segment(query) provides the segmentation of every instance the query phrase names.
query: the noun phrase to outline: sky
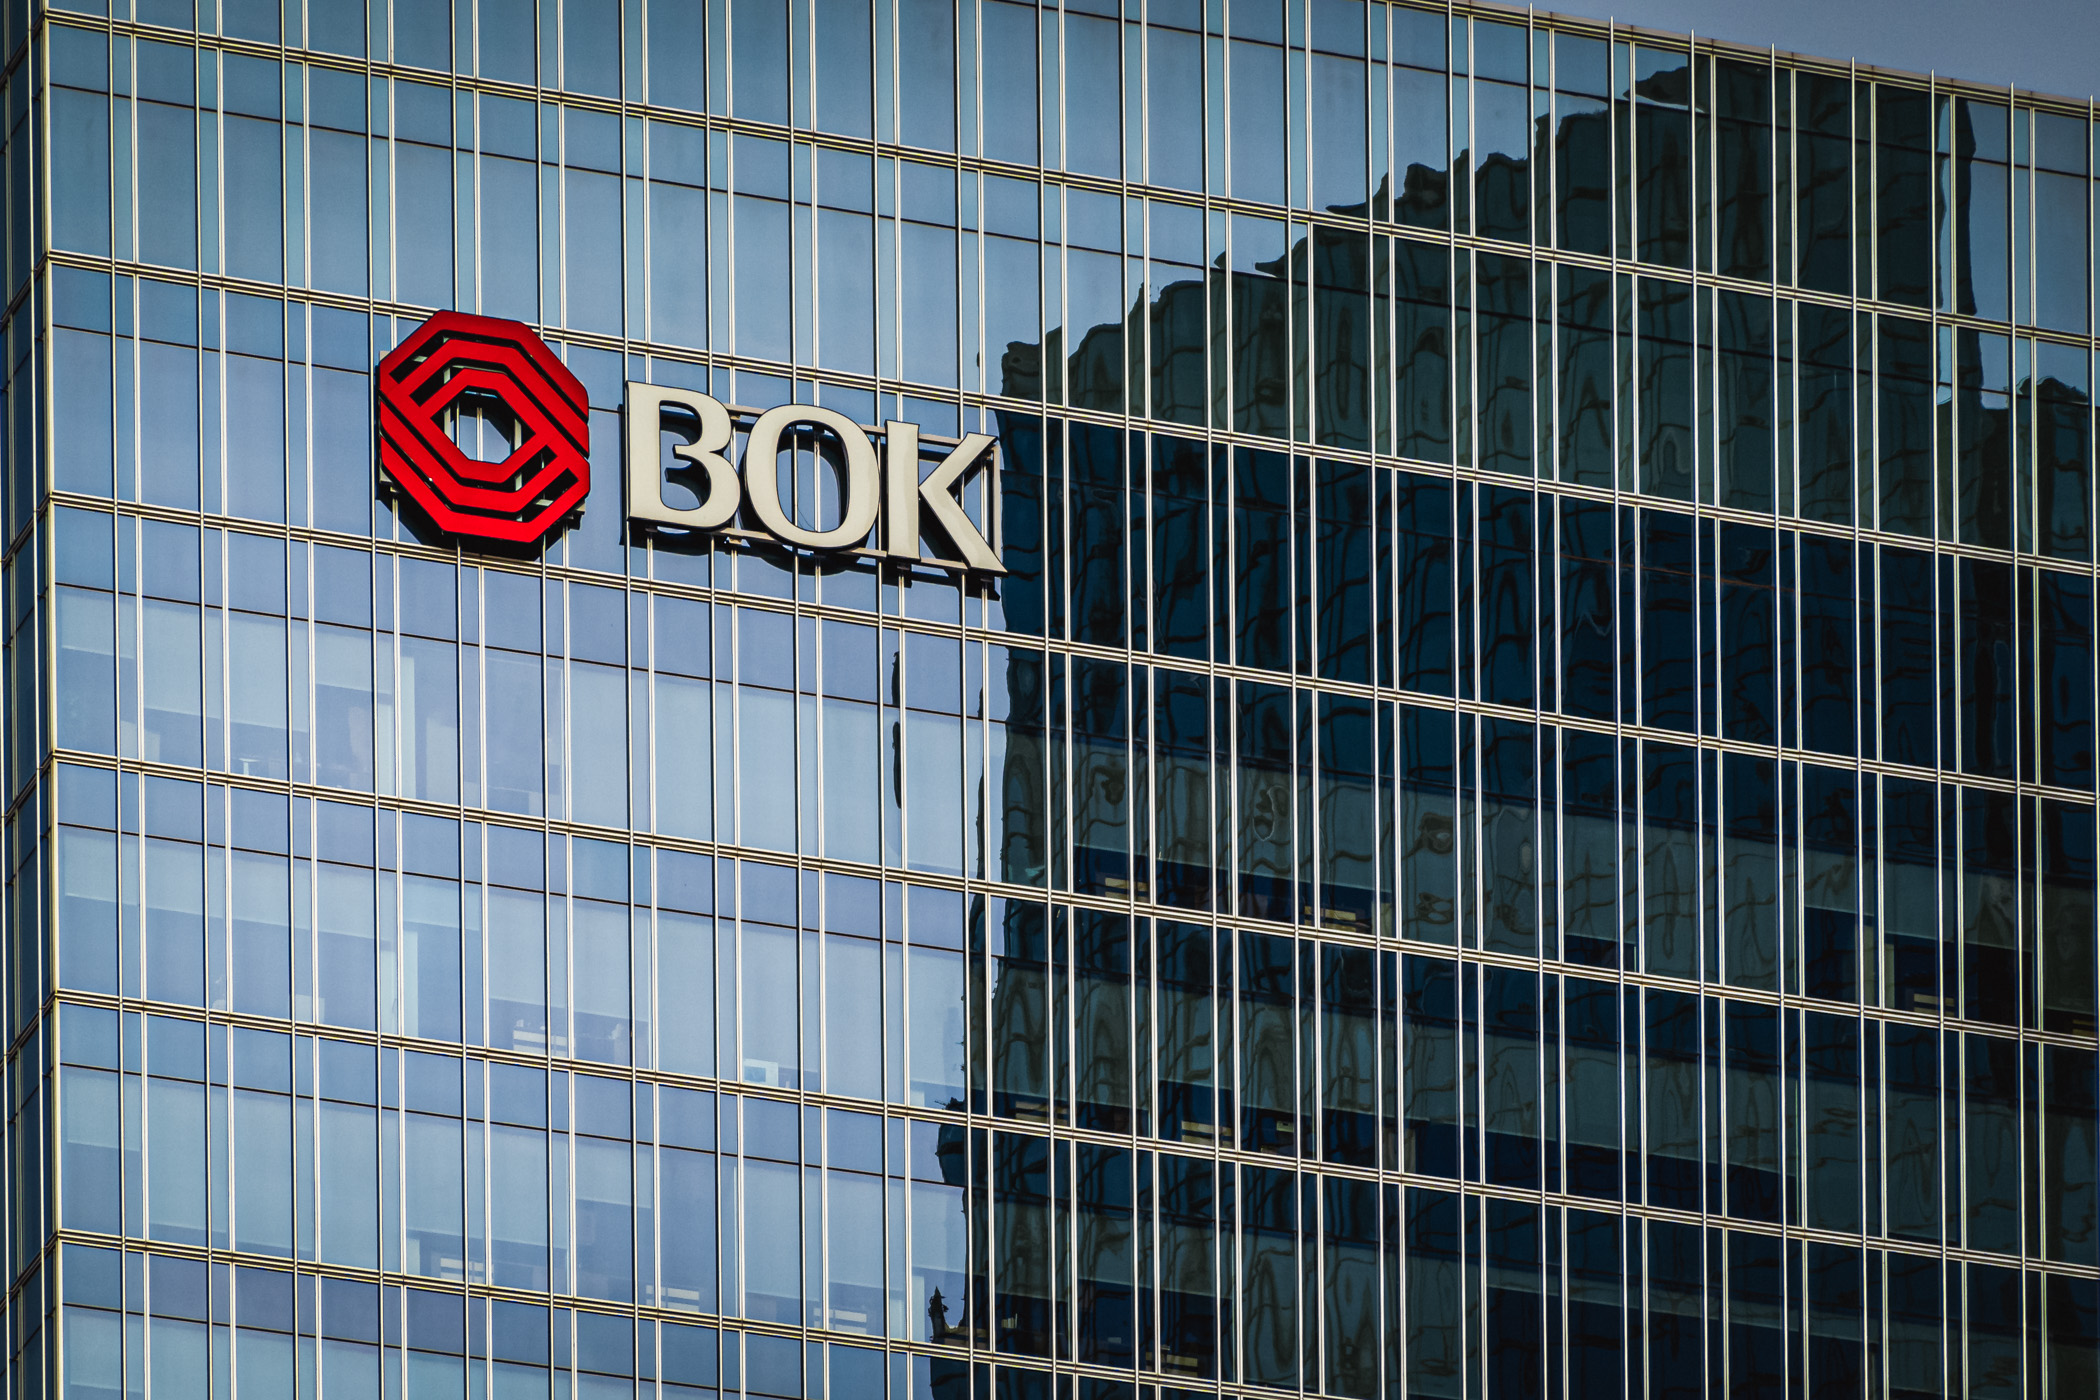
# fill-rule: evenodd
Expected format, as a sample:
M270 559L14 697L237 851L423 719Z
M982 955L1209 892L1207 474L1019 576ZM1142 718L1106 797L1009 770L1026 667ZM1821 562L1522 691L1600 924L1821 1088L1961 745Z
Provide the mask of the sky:
M1993 85L2012 84L2029 91L2083 100L2100 93L2100 4L2093 0L1545 0L1537 9L1779 49L1832 60L1845 60Z

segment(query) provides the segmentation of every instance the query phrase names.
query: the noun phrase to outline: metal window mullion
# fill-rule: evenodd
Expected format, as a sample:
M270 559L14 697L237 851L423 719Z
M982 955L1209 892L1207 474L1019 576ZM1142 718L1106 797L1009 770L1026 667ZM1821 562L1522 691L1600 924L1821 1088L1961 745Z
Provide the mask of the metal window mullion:
M223 537L219 549L219 579L206 581L208 587L216 585L221 603L204 602L201 609L204 621L203 658L207 670L216 672L218 713L215 721L211 712L211 694L209 690L200 698L204 731L204 767L209 768L213 744L213 729L218 729L219 771L228 774L236 772L232 750L231 682L233 671L231 656L233 608L227 600L231 595L228 586L230 569ZM217 665L212 662L210 630L215 621L219 632ZM228 915L230 920L231 879L231 859L228 863L229 897Z
M807 850L797 846L803 857L826 852L827 812L825 775L827 763L826 741L828 729L825 719L825 674L827 669L822 640L821 620L797 616L794 621L814 628L817 632L813 673L798 677L798 701L805 692L808 698L808 706L796 705L798 712L806 707L812 732L806 746L797 744L798 749L815 771L807 776L814 812L809 817L812 839ZM797 790L803 787L798 773Z
M2016 219L2016 230L2024 236L2016 240L2014 253L2016 286L2014 324L2032 328L2039 323L2038 280L2036 275L2037 231L2039 211L2037 199L2038 133L2035 129L2034 110L2014 105L2012 111L2014 134L2012 152L2016 200L2024 206L2025 220ZM2019 131L2026 127L2026 159L2019 159ZM2024 294L2026 316L2019 316L2019 304Z
M395 96L399 81L388 81L386 85L387 126L383 142L387 163L386 177L387 207L385 228L388 244L386 255L388 282L386 290L388 299L397 302L401 301L399 217L400 201L400 166ZM368 93L373 75L368 70L366 86Z
M818 1277L803 1279L805 1318L810 1299L816 1303L815 1325L831 1327L832 1317L829 1283L831 1276L831 1174L822 1157L823 1143L805 1143L797 1170L806 1188L810 1176L815 1176L817 1240L804 1242L800 1251L807 1262L813 1244ZM828 1026L825 990L828 981L825 968L828 940L817 929L797 929L797 969L808 966L808 954L798 945L811 938L817 947L815 988L805 988L799 1000L806 1008L815 999L819 1023L814 1066L805 1065L799 1082L805 1095L809 1092L811 1070L816 1071L818 1088L826 1086L823 1076L826 1046L823 1032ZM805 1101L797 1105L811 1135L825 1134L826 1124L809 1125L810 1107ZM805 924L822 922L820 911L802 911L797 923ZM805 1224L811 1216L806 1202L802 1214ZM797 870L797 883L802 885L805 872Z
M641 339L655 343L654 310L653 169L653 123L643 119L639 171L630 167L623 151L622 179L638 178L640 182L639 229L628 234L623 243L638 237L641 253L641 267L630 271L630 276L639 275L641 282ZM634 327L623 318L623 350L634 338ZM642 82L646 85L646 60L640 64ZM623 139L627 122L634 118L622 118ZM623 220L628 202L622 198Z
M474 145L472 149L473 221L473 244L475 255L473 269L473 306L478 313L482 309L484 293L483 280L487 259L483 242L486 202L483 181L485 157L482 145L483 124L480 96L476 94L473 108L475 116ZM479 19L474 20L478 30Z
M1858 234L1867 241L1868 255L1865 261L1868 285L1855 287L1855 295L1861 302L1878 299L1881 286L1882 243L1879 193L1881 186L1880 85L1863 83L1855 61L1853 77L1855 96L1853 106L1855 123L1865 122L1863 156L1858 151L1859 142L1855 142L1855 161L1864 167L1867 183L1864 201L1855 197L1855 209L1864 205L1868 223ZM1860 113L1858 95L1864 87L1867 106L1865 114ZM1861 261L1855 256L1855 269Z
M1055 29L1058 90L1055 98L1058 114L1058 171L1068 171L1071 153L1071 125L1067 98L1069 66L1066 38L1066 25L1060 2ZM1049 5L1045 4L1043 14L1047 19L1052 12ZM1119 63L1121 44L1118 37Z
M1071 367L1077 348L1073 341L1070 313L1072 280L1069 251L1070 232L1065 197L1067 187L1061 184L1056 187L1059 236L1054 246L1058 269L1058 325L1064 334L1059 349L1059 364L1057 368L1058 402L1045 407L1068 406L1072 403ZM1065 475L1069 478L1069 443L1064 462ZM1068 532L1070 527L1069 501L1065 522ZM1069 629L1069 595L1066 612ZM1047 382L1048 366L1043 366ZM1069 569L1066 586L1069 591ZM1050 197L1047 185L1045 195Z
M906 798L909 790L907 776L911 771L911 754L914 746L909 719L912 698L909 653L904 637L900 636L897 656L893 662L892 677L901 678L902 685L893 690L896 771L901 781L895 793L898 809L898 841L895 864L900 873L911 868L913 826Z
M569 168L566 161L567 109L557 105L556 116L560 145L550 162L544 152L541 160L542 180L550 177L554 180L553 210L557 225L553 232L556 240L552 271L554 275L553 294L554 305L542 309L543 324L557 325L565 329L570 326L567 273L571 248L567 237L568 181ZM542 283L546 276L546 247L543 240L541 251ZM541 200L542 210L548 208L543 185Z

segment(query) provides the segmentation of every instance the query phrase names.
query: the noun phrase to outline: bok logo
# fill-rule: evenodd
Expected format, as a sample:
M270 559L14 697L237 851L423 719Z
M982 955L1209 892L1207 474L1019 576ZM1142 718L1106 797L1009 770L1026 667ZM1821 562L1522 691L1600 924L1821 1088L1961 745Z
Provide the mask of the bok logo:
M418 501L440 527L453 534L509 543L536 544L590 492L587 395L582 385L528 326L515 322L441 310L403 341L378 367L379 461L384 475ZM455 439L454 428L478 417L480 433L500 443L499 453L471 456Z

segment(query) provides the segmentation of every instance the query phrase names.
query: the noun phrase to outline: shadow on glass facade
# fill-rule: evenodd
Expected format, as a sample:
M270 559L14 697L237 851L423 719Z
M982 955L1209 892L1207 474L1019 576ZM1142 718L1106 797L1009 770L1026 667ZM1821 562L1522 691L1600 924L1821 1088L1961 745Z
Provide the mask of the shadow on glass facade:
M2100 1388L2100 933L2095 910L2094 123L2088 106L1492 10L1339 0L1104 2L707 0L75 0L7 13L6 697L11 1391L17 1395L1178 1400L1198 1395L2066 1397ZM963 499L1004 551L998 578L625 526L620 488L625 380L998 437L999 473ZM595 494L544 547L463 547L374 481L372 367L436 307L530 321L589 390ZM832 478L803 443L787 494L807 527L838 511Z

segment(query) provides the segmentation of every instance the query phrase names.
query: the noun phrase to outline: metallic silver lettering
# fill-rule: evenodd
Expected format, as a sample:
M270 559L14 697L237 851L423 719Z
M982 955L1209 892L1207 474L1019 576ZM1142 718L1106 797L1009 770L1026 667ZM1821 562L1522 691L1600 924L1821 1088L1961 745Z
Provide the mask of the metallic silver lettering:
M919 431L915 424L893 421L886 423L886 549L889 554L923 558L921 508L931 515L961 556L960 562L969 569L989 573L1005 573L997 554L972 522L954 493L957 485L981 460L996 464L996 440L984 434L966 435L922 482L918 477Z
M1000 557L959 500L959 486L980 466L996 472L997 443L982 433L966 435L920 480L921 435L918 425L891 420L884 427L885 446L879 461L869 431L835 410L800 404L782 405L760 414L750 428L740 468L729 460L737 416L718 400L703 393L631 381L626 384L628 518L638 524L702 531L731 525L748 504L750 522L787 544L813 549L853 549L866 544L881 516L881 551L894 558L920 560L987 573L1005 573ZM796 525L782 500L778 461L783 439L797 428L812 428L834 440L841 455L839 523L828 531ZM666 411L698 420L695 441L672 444L670 453L706 474L699 506L677 508L664 502L662 442ZM930 522L952 547L952 557L930 558L922 533Z
M744 486L749 505L761 524L776 537L788 543L815 549L847 548L862 544L874 527L878 509L878 470L875 450L866 432L852 420L829 408L790 404L770 410L760 416L749 432L743 462ZM778 465L781 438L792 426L811 425L825 429L838 440L844 459L840 483L842 495L840 524L829 530L809 530L789 520L779 492Z
M743 491L734 467L723 453L732 443L735 429L726 407L709 395L629 381L626 386L627 474L628 516L632 520L695 530L716 529L735 518ZM661 439L663 413L667 406L682 410L698 419L699 431L696 441L673 446L671 453L705 472L707 485L698 507L671 507L664 502Z

